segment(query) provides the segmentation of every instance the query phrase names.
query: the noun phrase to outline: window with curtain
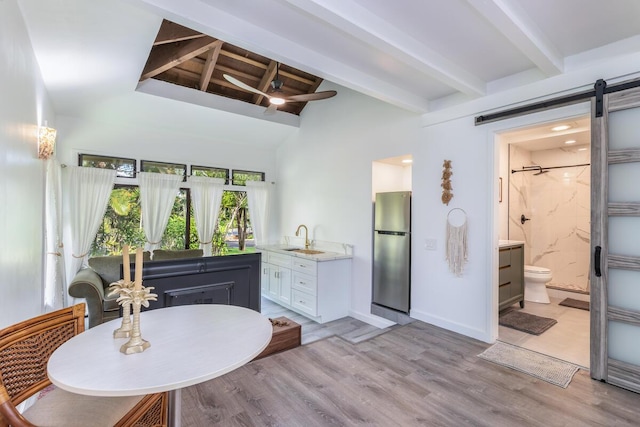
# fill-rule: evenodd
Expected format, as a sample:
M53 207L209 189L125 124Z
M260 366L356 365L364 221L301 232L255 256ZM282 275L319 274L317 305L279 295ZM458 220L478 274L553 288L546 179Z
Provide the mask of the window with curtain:
M91 249L90 256L98 256L120 254L122 245L127 244L133 247L144 246L145 238L141 223L141 213L139 201L139 187L133 186L117 185L112 191L106 211ZM227 255L254 251L254 235L245 192L224 190L215 232L212 241L212 255ZM182 187L177 195L168 223L162 238L161 249L196 249L200 247L191 197L191 190ZM244 230L244 243L241 234ZM243 242L245 249L240 249Z
M91 249L90 256L112 255L120 253L123 243L134 247L145 245L145 236L142 227L139 186L117 184L111 193L105 214ZM248 200L246 192L224 189L211 244L212 255L225 255L255 251L254 234ZM176 192L176 196L167 225L161 240L160 248L173 250L199 248L200 244L194 212L193 194L188 183ZM192 176L216 178L224 178L226 186L232 181L235 186L244 186L249 181L263 181L265 176L264 172L235 170L231 174L229 169L225 168L140 160L141 172L152 172L186 176L187 169ZM136 160L115 157L79 154L79 163L87 166L118 170L118 177L132 178L136 176Z

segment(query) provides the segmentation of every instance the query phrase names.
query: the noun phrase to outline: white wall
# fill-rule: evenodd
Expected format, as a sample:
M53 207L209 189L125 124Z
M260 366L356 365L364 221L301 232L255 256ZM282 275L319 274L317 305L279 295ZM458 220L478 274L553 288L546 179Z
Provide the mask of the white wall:
M335 89L339 94L330 100L307 104L303 113L300 130L279 148L277 161L278 173L276 188L279 204L279 231L282 235L271 236L275 239L293 235L298 225L304 223L309 227L310 238L345 243L354 245L354 255L352 267L352 316L379 325L388 325L389 321L370 315L371 291L372 210L372 161L380 159L413 153L420 142L419 116L404 111L347 89L324 83L322 89Z
M275 151L270 149L248 148L240 144L232 144L217 139L215 135L193 135L188 132L180 133L173 133L161 128L160 120L154 121L152 116L146 117L145 123L139 124L137 120L133 121L120 120L113 122L97 119L80 119L61 115L58 119L58 133L59 147L57 156L61 163L77 165L79 153L99 154L129 158L200 165L261 171L266 172L266 180L273 180L275 173ZM132 97L146 96L133 93Z
M412 169L410 165L405 166L393 165L377 161L372 162L372 201L375 201L375 194L379 192L404 191L411 191L412 187Z
M46 93L19 8L15 0L0 1L0 204L0 292L0 328L41 313L43 306L42 300L44 231L43 227L44 161L37 159L37 126L47 120L50 126L55 126L55 118Z

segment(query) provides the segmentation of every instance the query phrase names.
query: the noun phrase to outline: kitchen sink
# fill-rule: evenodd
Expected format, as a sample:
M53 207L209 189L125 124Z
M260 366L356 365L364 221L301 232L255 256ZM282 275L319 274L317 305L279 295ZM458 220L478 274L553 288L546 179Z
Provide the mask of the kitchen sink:
M325 253L322 251L315 250L309 249L293 248L288 248L283 250L293 252L305 254L309 255L320 254Z

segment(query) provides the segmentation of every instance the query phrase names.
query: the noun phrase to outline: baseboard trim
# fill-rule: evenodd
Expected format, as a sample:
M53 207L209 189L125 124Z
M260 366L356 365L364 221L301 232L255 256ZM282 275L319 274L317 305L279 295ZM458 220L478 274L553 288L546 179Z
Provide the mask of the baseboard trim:
M445 329L488 343L493 343L494 341L491 337L488 331L475 328L449 321L440 317L431 315L427 313L413 309L411 311L411 317L413 318L433 325Z
M349 311L349 316L366 323L379 328L382 329L395 325L396 323L380 317L370 314L363 313L352 310Z

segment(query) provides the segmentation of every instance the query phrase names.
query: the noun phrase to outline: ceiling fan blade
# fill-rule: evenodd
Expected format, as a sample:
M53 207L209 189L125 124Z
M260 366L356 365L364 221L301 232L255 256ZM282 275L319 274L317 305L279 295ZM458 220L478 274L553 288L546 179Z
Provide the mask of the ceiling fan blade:
M251 92L265 96L266 98L270 98L270 95L267 94L246 84L235 78L227 74L223 74L223 77L228 81L234 85L246 91Z
M326 99L334 96L338 93L333 90L329 90L331 91L326 91L313 93L309 94L293 95L293 96L286 97L286 101L302 102L318 100Z
M264 114L265 115L272 115L276 113L277 109L277 105L275 104L271 104L265 109Z

